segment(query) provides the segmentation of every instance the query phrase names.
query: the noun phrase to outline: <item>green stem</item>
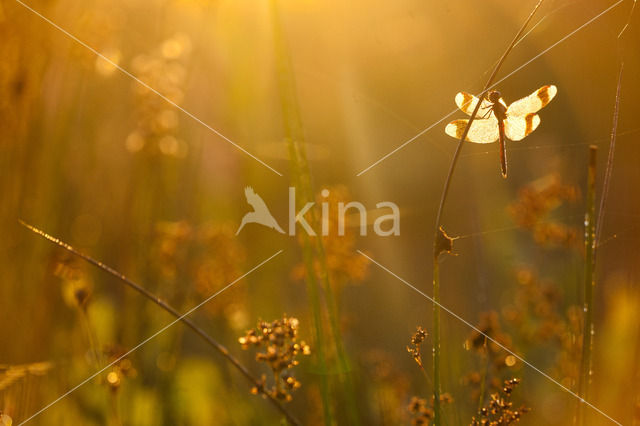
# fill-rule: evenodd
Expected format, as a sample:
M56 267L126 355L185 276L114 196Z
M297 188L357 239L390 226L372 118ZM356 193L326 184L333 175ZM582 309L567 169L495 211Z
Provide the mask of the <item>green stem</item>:
M433 306L433 367L433 393L434 425L440 425L441 419L440 390L440 311L439 304L434 303ZM439 302L440 298L440 282L439 263L436 254L436 259L434 260L433 279L433 300Z
M481 380L478 402L477 412L480 413L480 411L484 405L484 401L487 385L487 379L489 374L490 362L487 343L485 338L484 349L485 361L485 366Z
M595 172L597 147L590 146L590 158L588 175L587 202L585 224L585 254L584 321L581 366L578 388L579 396L588 401L592 370L592 355L594 340L593 309L593 289L595 285L595 269L598 247L601 241L601 235L605 209L608 195L615 151L619 113L622 79L624 67L623 46L621 42L626 31L630 25L637 1L634 0L626 23L618 35L618 44L620 60L613 117L612 131L600 203L597 215L595 208ZM579 403L575 420L576 424L583 425L585 421L585 404Z
M296 201L299 208L314 200L310 171L304 141L304 133L295 88L295 82L288 52L278 13L277 0L271 0L271 5L278 80L280 91L284 125L292 171L292 182L296 190ZM302 236L303 256L307 279L307 289L312 313L316 347L317 361L319 366L324 419L326 425L331 425L335 423L332 409L325 343L325 336L320 299L320 285L317 278L320 279L327 301L330 326L339 360L345 360L340 335L336 332L337 320L337 311L327 272L323 245L320 236L314 240L304 232ZM312 208L310 224L313 229L317 221L316 212ZM320 263L320 277L318 276L315 265L316 259ZM352 391L347 387L348 393Z
M86 305L77 307L80 321L85 332L87 337L92 355L92 359L93 367L98 369L102 367L103 362L102 357L102 353L97 342L97 338L91 325L86 309Z
M313 250L309 236L303 237L303 257L305 265L307 280L307 290L313 318L313 324L315 339L315 345L316 361L318 364L323 411L325 425L329 426L334 425L330 394L330 387L328 379L328 372L324 342L325 342L325 335L322 317L322 313L319 295L319 288L314 270L314 255Z
M323 243L321 238L317 238L318 243L317 248L317 253L321 264L320 273L326 300L332 335L337 354L344 392L346 398L349 418L349 424L356 426L360 424L359 414L355 397L355 391L350 364L343 342L339 321L339 313L336 298L329 277L326 256Z
M589 147L589 160L587 184L587 194L585 220L585 257L584 280L584 321L582 345L582 353L578 394L583 400L588 400L589 396L589 387L591 379L593 337L593 300L595 252L595 231L597 219L595 209L595 190L597 147L593 145ZM585 418L585 404L580 404L578 411L578 424L584 424Z
M91 323L87 310L87 301L85 301L77 307L79 314L80 320L88 337L90 347L92 354L92 367L99 371L106 363L94 328ZM112 390L105 386L102 391L108 393L109 409L109 424L113 426L121 426L121 422L117 405L117 395Z

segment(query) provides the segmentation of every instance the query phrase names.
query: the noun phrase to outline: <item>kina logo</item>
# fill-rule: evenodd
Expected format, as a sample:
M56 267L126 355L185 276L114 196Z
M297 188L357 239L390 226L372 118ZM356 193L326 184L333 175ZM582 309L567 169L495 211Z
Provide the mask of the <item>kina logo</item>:
M357 201L338 202L337 209L338 236L344 236L347 221L352 221L357 215L359 223L360 235L366 237L368 227L372 224L374 233L379 236L395 236L400 235L400 212L398 207L395 203L387 201L377 203L375 211L376 217L371 223L367 217L372 213L363 204ZM256 193L252 187L246 187L244 191L247 203L254 209L245 214L236 233L237 236L247 224L258 224L275 230L280 233L295 236L298 224L309 236L317 236L316 232L307 221L305 216L310 209L314 207L315 202L308 202L296 213L296 191L294 187L289 187L289 204L288 233L283 229L271 213L264 200ZM329 189L324 189L320 192L324 200L320 203L321 207L321 221L322 227L320 234L326 237L329 233L329 205L327 200L330 193ZM355 214L346 214L351 210L358 212Z

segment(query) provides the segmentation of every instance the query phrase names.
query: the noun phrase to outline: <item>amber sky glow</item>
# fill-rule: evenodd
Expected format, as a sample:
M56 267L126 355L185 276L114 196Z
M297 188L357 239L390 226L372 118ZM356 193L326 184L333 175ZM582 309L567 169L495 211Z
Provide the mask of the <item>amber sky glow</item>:
M351 424L350 397L362 424L411 424L410 397L431 398L432 238L438 201L457 142L443 131L449 121L467 117L453 103L457 91L479 93L497 60L537 1L426 2L422 0L326 2L153 0L149 1L8 0L0 4L0 131L1 255L0 330L6 338L0 351L0 408L18 424L129 424L133 425L278 424L281 414L271 403L252 394L242 374L175 319L110 276L46 242L17 223L19 218L108 264L189 317L258 377L270 371L237 342L255 323L291 316L300 320L299 339L309 342L311 355L290 368L301 385L283 405L304 424L323 424L322 377L309 271L327 272L336 299L335 315L325 288L320 294L333 414L337 424ZM441 258L442 387L454 400L444 411L446 424L468 424L480 406L475 379L486 382L485 403L505 379L519 378L513 404L530 407L521 424L569 425L575 412L585 265L583 235L589 144L597 145L596 206L603 194L619 64L624 60L616 147L606 205L600 213L602 231L595 272L593 373L586 424L635 424L640 396L633 390L640 374L640 330L637 326L640 272L635 261L640 233L637 188L639 62L635 19L621 43L615 39L628 18L632 1L546 0L532 28L508 57L494 84L508 104L549 83L558 87L556 98L539 112L542 124L521 142L508 141L509 179L501 178L497 144L464 144L441 222L455 239L453 255ZM289 236L290 188L300 184L287 135L298 118L319 219L326 199L331 233L323 237L324 268L319 252L309 258L301 232ZM346 218L347 236L338 236L338 202L356 201L367 214L364 235L353 210ZM423 375L405 349L418 325L426 330ZM390 210L375 205L383 201L398 207L398 235L381 235L374 224ZM495 340L495 359L469 347L474 331ZM331 332L337 323L352 370L346 376ZM250 186L270 210L266 216L246 192ZM345 379L354 379L351 397Z

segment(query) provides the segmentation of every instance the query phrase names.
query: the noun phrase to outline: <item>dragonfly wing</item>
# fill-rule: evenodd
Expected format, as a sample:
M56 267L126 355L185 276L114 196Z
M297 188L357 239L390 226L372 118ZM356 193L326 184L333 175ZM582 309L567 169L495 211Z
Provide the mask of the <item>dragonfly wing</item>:
M466 140L475 143L491 143L497 141L499 137L499 132L498 121L492 117L488 119L482 119L474 120L468 133ZM445 131L447 134L455 138L460 139L463 135L468 123L468 119L460 119L451 122L446 126Z
M554 85L545 85L528 96L514 102L507 107L507 116L525 116L529 114L537 112L549 103L554 98L557 93L557 87Z
M459 92L455 98L455 102L458 107L464 112L469 115L472 114L478 102L479 98L473 95L466 92ZM486 99L484 99L480 108L477 113L477 117L480 118L484 117L488 112L492 110L492 104Z
M541 122L540 117L536 113L531 113L524 116L508 116L505 122L505 133L507 138L513 141L520 141L535 130Z

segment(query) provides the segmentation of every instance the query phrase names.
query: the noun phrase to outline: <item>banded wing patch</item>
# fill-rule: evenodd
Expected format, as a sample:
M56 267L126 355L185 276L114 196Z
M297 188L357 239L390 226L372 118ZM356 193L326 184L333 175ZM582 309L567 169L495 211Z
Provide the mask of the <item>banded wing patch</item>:
M541 122L540 118L536 113L531 113L525 116L508 116L505 122L505 134L507 138L513 141L519 141L523 139L535 130Z
M465 141L484 144L487 143L492 143L498 140L499 136L499 128L497 120L493 117L488 119L475 119L472 124ZM445 131L447 134L455 138L460 139L463 135L469 120L465 119L459 119L451 122L446 126Z
M554 98L557 93L557 87L554 85L545 85L540 88L528 96L525 97L510 104L507 110L507 116L527 116L528 114L535 113L544 107Z

